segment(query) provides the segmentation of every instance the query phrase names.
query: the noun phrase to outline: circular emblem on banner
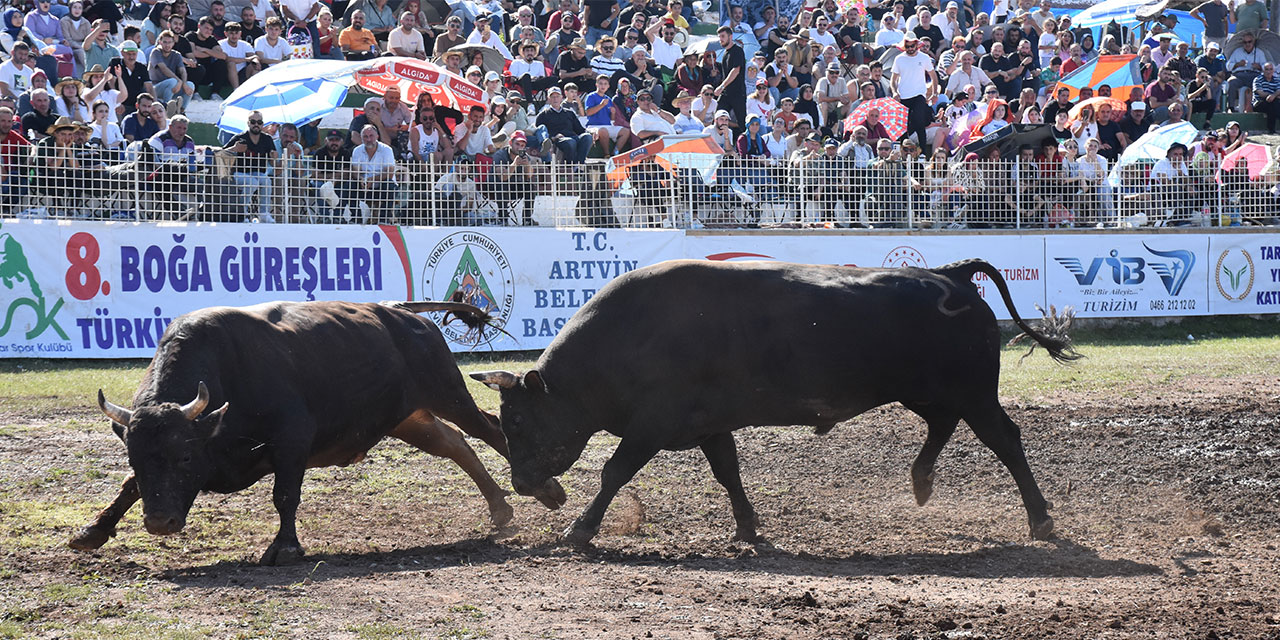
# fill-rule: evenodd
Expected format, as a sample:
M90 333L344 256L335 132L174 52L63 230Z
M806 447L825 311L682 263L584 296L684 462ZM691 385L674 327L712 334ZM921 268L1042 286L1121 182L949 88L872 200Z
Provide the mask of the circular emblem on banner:
M461 292L462 300L486 311L495 317L494 327L501 328L509 321L513 307L515 290L513 273L507 258L495 241L485 235L471 231L453 233L440 241L431 251L422 272L421 289L425 300L451 300L456 292ZM455 323L451 326L440 326L442 332L449 341L472 346L477 344L466 336L467 329ZM490 330L478 344L487 344L502 333ZM445 314L441 312L428 314L438 325Z
M1246 298L1250 293L1255 280L1256 270L1250 254L1242 249L1230 249L1222 252L1217 261L1214 277L1217 290L1223 298L1229 301L1240 301Z
M922 254L913 248L908 246L900 246L891 250L886 256L881 267L892 268L911 267L928 268L927 263Z

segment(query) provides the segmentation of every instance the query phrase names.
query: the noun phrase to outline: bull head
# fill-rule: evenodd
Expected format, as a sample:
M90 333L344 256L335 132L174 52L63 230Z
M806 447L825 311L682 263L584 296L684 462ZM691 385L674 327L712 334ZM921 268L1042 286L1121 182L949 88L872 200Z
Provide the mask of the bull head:
M470 377L485 384L491 389L499 391L506 389L513 389L521 386L532 391L543 393L547 391L546 386L541 374L536 370L531 370L523 376L507 371L496 370L498 371L471 372Z
M103 390L99 388L98 395L98 407L113 421L113 430L123 438L122 430L116 427L126 427L133 421L133 411L120 406L106 400ZM193 400L181 406L180 411L185 419L194 422L207 407L209 402L209 392L205 384L202 380L198 385L197 395ZM228 408L228 404L225 404L215 412L220 418Z

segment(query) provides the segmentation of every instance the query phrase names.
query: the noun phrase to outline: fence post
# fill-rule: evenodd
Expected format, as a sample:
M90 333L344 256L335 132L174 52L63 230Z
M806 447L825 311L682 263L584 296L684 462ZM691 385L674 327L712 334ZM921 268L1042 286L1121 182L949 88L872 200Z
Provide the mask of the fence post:
M911 177L909 165L904 174L903 179L907 202L906 223L907 229L915 229L914 208L914 197L911 185Z
M1021 159L1019 157L1014 159L1014 188L1017 195L1015 199L1015 229L1021 229L1023 204L1022 197L1023 195L1021 187Z

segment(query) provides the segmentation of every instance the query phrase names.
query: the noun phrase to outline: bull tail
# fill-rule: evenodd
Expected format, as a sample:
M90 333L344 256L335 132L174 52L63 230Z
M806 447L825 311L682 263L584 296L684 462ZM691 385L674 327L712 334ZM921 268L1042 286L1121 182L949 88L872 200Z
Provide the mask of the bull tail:
M1073 349L1068 332L1074 313L1070 307L1064 308L1060 316L1052 305L1049 313L1044 313L1042 308L1043 321L1038 328L1033 328L1021 318L1013 302L1006 283L1000 272L986 261L979 259L970 259L949 264L935 270L957 282L969 282L975 273L982 273L990 278L995 284L1014 322L1024 332L1010 340L1009 345L1015 345L1028 338L1032 340L1030 349L1024 357L1033 352L1036 344L1044 347L1051 357L1059 363L1068 363L1084 357Z
M462 322L468 329L467 336L474 336L477 344L482 340L486 332L494 330L515 338L498 325L495 317L483 309L463 301L459 293L455 293L453 301L385 301L380 304L414 313L445 312L439 323L446 326L456 321Z

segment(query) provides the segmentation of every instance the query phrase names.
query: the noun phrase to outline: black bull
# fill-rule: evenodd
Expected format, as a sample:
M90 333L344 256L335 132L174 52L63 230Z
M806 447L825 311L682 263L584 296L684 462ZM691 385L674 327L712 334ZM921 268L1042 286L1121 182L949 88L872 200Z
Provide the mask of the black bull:
M428 452L455 460L473 478L487 499L494 524L505 526L513 514L501 491L458 432L438 420L445 419L507 456L507 448L496 419L477 408L438 327L414 312L448 311L475 328L489 319L478 308L458 303L355 304L336 302L285 303L239 308L211 308L184 315L169 325L134 397L132 410L110 404L99 391L99 404L126 447L133 472L112 504L70 542L74 549L95 549L105 543L126 511L141 498L148 532L167 535L181 530L195 498L201 490L225 493L241 490L274 473L273 501L281 519L277 536L261 560L269 565L302 556L294 525L306 468L354 463L388 434ZM548 484L538 498L554 509L565 499L559 484Z
M1001 274L985 261L971 260L933 269L876 269L772 263L669 262L631 272L609 283L569 321L531 370L522 376L500 370L470 375L501 391L501 425L510 449L513 487L523 494L571 468L593 434L603 429L622 439L603 468L600 491L566 534L572 543L590 541L614 495L659 451L700 447L730 498L739 540L757 540L757 517L742 488L733 430L754 425L813 425L819 434L869 409L897 401L926 420L929 434L910 471L916 498L921 505L931 496L936 459L962 418L1011 472L1023 499L1033 538L1043 539L1053 531L1053 521L1026 460L1018 429L997 399L1001 341L995 316L970 279L982 272L996 285L1016 324L1060 362L1076 358L1067 340L1036 333L1020 319Z

